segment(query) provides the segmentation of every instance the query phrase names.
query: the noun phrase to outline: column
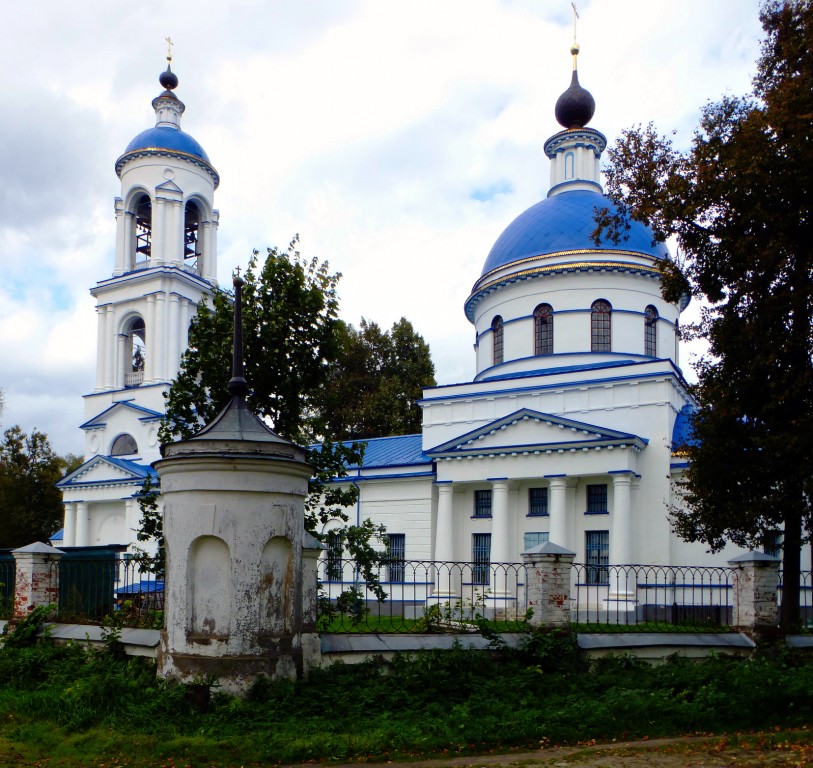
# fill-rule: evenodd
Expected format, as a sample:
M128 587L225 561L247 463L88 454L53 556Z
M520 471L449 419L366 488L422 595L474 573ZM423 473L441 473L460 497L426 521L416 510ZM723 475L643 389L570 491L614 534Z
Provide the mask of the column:
M125 272L132 271L134 267L135 255L135 222L134 215L128 211L123 214L123 268Z
M207 272L202 276L211 283L216 283L217 279L217 235L219 223L219 211L213 211L208 246L206 265Z
M212 221L201 221L200 228L200 238L198 262L198 274L206 280L210 272L209 265L211 249L212 231Z
M549 541L563 547L568 546L566 501L567 479L565 475L546 476L549 480Z
M528 607L532 609L530 623L534 626L559 626L567 624L570 620L570 599L571 567L576 554L552 542L548 541L522 554L522 559L526 565L527 582L526 586Z
M750 552L733 558L727 562L735 570L733 576L734 582L733 625L756 630L767 630L777 627L778 620L777 586L779 582L780 559L760 552Z
M492 479L492 523L491 558L492 566L492 571L494 575L493 594L498 597L504 597L508 595L508 577L507 568L504 564L510 563L516 560L515 554L512 550L510 539L510 523L508 511L508 479Z
M116 248L115 267L113 273L114 277L119 276L124 273L125 269L125 215L123 207L123 202L121 198L115 197L114 208L116 220Z
M610 596L625 600L634 598L635 578L635 569L624 567L632 565L633 555L632 539L631 486L634 475L630 470L617 473L611 473L613 481L613 505L611 519L609 562L611 567L610 588Z
M116 353L115 357L117 361L115 369L115 378L113 384L114 388L120 389L128 384L127 375L132 372L131 358L128 357L127 342L127 334L117 334L116 339ZM132 354L132 348L129 353Z
M76 538L76 503L69 502L65 504L65 512L63 534L63 546L70 547L75 546Z
M164 247L164 235L166 227L166 208L164 199L156 197L153 202L152 206L151 239L151 248L150 259L153 265L161 264L165 262L166 258Z
M15 561L15 579L13 621L25 618L32 609L38 606L57 604L59 595L58 580L58 562L62 555L62 551L41 542L38 542L12 551Z
M144 373L144 382L147 383L153 381L155 377L155 342L157 337L155 323L155 295L147 295L146 300L145 337L146 355Z
M435 586L432 598L450 598L459 596L461 579L460 566L455 564L455 553L454 549L455 535L453 513L453 498L454 490L452 482L440 482L436 485L438 496L437 515L436 522L434 559L436 563L435 570Z
M105 338L101 341L105 346L106 350L105 355L105 389L110 389L114 388L115 382L114 370L115 360L114 334L113 333L115 318L115 310L113 305L107 305L104 307L105 313Z
M166 263L170 263L175 266L181 266L184 262L183 245L184 235L184 230L182 202L173 200L164 201L165 212L164 257Z
M87 502L76 502L76 537L75 546L86 546L90 545L90 531L89 506Z
M96 391L100 391L104 389L105 383L106 359L106 311L105 307L97 307L97 352Z
M171 293L169 299L168 313L169 323L169 331L167 335L168 347L168 352L167 379L173 379L178 371L181 353L180 346L180 312L179 295L175 293Z
M166 369L165 339L167 327L165 294L163 292L155 293L155 299L152 348L154 360L153 365L153 373L154 379L162 381L167 380Z

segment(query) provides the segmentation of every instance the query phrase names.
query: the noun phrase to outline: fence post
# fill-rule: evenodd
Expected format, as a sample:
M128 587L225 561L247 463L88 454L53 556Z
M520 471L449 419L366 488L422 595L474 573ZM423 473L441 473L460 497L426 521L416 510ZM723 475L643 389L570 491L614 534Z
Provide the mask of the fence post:
M302 553L302 621L301 638L303 655L303 666L305 674L311 669L321 666L321 645L319 635L317 631L318 605L318 564L319 558L325 546L309 533L305 531Z
M530 623L535 626L553 626L564 625L569 621L570 603L570 571L576 553L552 542L548 541L522 553L521 556L526 566L526 581L527 603L533 612Z
M760 552L750 552L730 559L727 564L736 569L734 576L734 623L738 626L753 629L764 629L776 626L778 619L777 589L779 581L780 559Z
M54 604L58 603L59 589L59 574L56 565L64 553L60 550L39 541L30 545L12 551L15 561L15 577L13 621L17 621L23 618L37 606Z

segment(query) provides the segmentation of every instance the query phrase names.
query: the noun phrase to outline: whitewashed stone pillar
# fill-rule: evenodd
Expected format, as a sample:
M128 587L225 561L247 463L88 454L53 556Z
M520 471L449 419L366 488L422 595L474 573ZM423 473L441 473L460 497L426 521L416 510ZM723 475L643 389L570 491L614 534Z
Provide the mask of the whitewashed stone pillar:
M106 389L115 387L115 339L114 335L115 315L115 310L114 306L109 304L104 307L105 315L105 334L104 339L99 342L105 345L105 364L104 387Z
M76 502L76 527L75 546L86 546L90 545L90 531L89 506L87 502Z
M460 593L461 575L459 567L454 565L455 557L454 545L455 539L454 516L454 488L452 482L440 482L436 484L438 496L434 560L439 563L435 570L436 584L431 598L434 603L440 598L446 600L458 597Z
M97 307L97 352L96 391L100 391L104 389L105 385L106 361L106 307Z
M780 559L760 552L750 552L730 559L727 564L736 569L734 573L734 583L733 622L735 626L753 629L766 629L777 626L778 614L777 590L779 579Z
M617 566L611 572L610 597L626 600L634 595L635 576L634 569L622 567L631 565L634 558L632 543L633 533L631 503L631 487L634 476L632 472L611 473L613 481L613 505L611 519L609 562L611 566Z
M549 476L549 541L565 548L568 544L566 499L567 479L564 475Z
M157 336L156 329L156 322L155 299L154 295L150 295L146 297L147 304L145 324L145 335L146 357L144 367L144 379L145 383L153 381L155 377L156 343Z
M153 367L152 371L154 379L163 381L168 379L166 368L166 351L165 347L167 331L166 306L165 295L163 292L155 293L154 315L154 319L151 350L153 354Z
M70 502L65 503L65 511L63 531L63 546L70 547L75 546L76 540L76 503Z
M114 369L115 373L113 383L113 387L117 389L123 388L127 382L127 374L132 373L132 367L131 358L128 357L127 350L127 335L119 333L116 337L116 358L117 362Z
M123 200L119 197L114 198L114 209L116 221L116 248L115 267L113 273L114 278L121 275L125 272L125 223L126 215L124 211L124 205Z
M16 565L14 599L13 620L25 618L32 609L38 606L58 603L59 588L58 563L63 554L62 551L41 542L36 543L12 551Z
M163 264L167 259L165 251L165 233L167 224L166 219L166 202L163 198L157 197L153 200L152 207L151 238L150 242L151 246L150 259L153 266Z
M527 603L532 612L530 623L535 626L560 626L566 624L570 617L570 581L571 567L576 553L549 541L522 553L522 559L526 567L526 577Z

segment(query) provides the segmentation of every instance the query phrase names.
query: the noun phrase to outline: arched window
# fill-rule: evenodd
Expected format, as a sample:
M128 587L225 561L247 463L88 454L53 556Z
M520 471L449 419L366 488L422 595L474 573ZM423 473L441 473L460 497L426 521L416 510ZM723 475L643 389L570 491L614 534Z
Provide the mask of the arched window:
M125 433L120 435L114 440L110 450L110 456L121 456L137 454L138 452L137 444L135 440L130 434Z
M136 202L133 209L135 225L135 249L133 269L142 269L147 268L151 254L152 207L150 197L144 193Z
M591 309L591 351L598 352L611 350L611 317L612 307L606 300L600 299L593 303Z
M491 325L492 335L492 342L493 362L494 366L503 362L503 319L498 314L493 320Z
M185 213L184 236L184 265L196 273L198 273L198 260L200 256L200 240L201 218L200 210L195 202L191 201L186 204Z
M644 331L645 355L653 357L657 357L657 326L658 314L657 310L654 306L650 305L645 308Z
M535 355L546 355L553 354L553 308L548 304L540 304L534 311L534 327Z
M134 387L139 385L143 382L144 370L147 352L146 345L146 331L144 322L141 317L136 316L126 325L125 334L124 379L124 387Z

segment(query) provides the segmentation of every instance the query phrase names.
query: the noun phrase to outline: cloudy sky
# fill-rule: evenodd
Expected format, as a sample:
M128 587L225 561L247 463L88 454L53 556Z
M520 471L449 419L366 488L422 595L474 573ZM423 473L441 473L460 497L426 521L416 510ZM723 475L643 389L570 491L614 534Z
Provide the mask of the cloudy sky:
M405 315L430 344L441 384L466 380L474 374L473 331L461 309L495 239L513 218L546 194L549 170L542 143L558 129L553 116L554 101L569 83L572 13L569 0L234 0L219 3L143 0L137 4L108 1L4 0L0 44L0 381L6 402L0 423L45 431L59 452L82 452L83 395L94 387L96 319L89 287L112 273L114 240L113 199L120 187L112 165L133 136L155 123L150 101L160 90L156 78L165 65L165 36L172 36L179 97L187 104L183 127L203 144L222 179L215 201L220 211L219 276L221 282L257 248L285 244L299 232L303 254L319 256L341 273L342 317L356 324L362 316L386 327ZM758 0L579 0L580 80L598 102L593 124L612 141L622 128L651 120L686 145L702 105L711 98L748 91L759 47Z

